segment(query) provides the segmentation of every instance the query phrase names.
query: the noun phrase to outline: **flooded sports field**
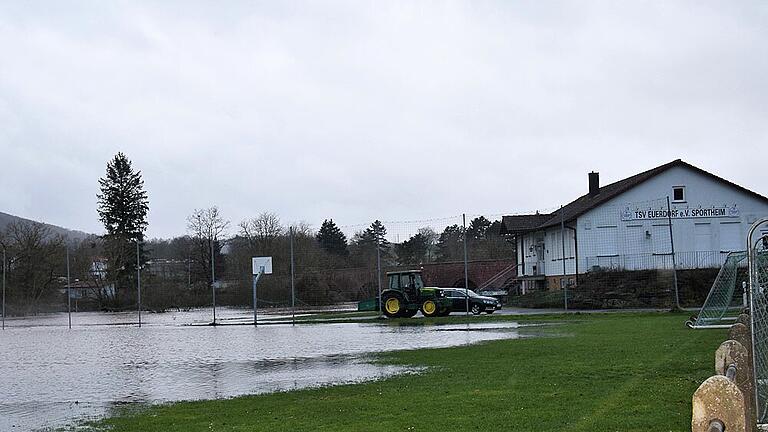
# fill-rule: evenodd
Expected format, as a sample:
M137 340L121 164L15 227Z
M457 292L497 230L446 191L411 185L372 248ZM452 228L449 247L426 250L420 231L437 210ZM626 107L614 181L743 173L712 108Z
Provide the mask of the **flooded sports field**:
M142 329L134 325L135 314L78 313L73 315L73 329L67 329L67 314L9 320L0 335L0 377L0 431L22 431L63 427L83 419L108 415L112 408L123 405L220 398L375 379L401 373L418 373L406 367L371 364L372 353L394 350L457 346L492 340L530 337L536 332L511 322L424 326L395 326L376 323L289 324L253 326L237 325L215 327L202 325L210 320L210 311L198 311L144 315ZM248 310L225 309L217 311L222 322L243 323L250 314Z

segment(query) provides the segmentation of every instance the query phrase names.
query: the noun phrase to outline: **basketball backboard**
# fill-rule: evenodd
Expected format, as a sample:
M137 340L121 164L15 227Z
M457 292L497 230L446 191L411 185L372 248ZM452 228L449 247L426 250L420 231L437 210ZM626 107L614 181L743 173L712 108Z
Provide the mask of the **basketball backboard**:
M272 257L252 257L252 271L253 275L259 274L262 267L263 267L263 274L272 274Z

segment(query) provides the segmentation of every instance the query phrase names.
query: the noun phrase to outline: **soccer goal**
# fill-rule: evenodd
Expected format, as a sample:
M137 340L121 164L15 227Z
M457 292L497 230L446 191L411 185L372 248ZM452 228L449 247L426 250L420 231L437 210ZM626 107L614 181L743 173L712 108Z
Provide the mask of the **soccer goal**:
M715 328L727 328L731 326L740 312L746 305L744 299L746 284L746 278L743 282L739 280L739 269L746 267L747 251L738 251L729 253L724 263L721 267L706 299L698 315L692 318L685 324L694 329Z

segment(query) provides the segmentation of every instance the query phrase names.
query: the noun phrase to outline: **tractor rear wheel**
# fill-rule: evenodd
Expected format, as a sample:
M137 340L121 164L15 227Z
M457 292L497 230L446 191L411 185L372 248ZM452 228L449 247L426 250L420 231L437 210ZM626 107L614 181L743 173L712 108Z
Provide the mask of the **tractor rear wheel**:
M402 316L402 313L405 311L403 301L401 297L395 294L389 294L384 297L382 310L387 317L392 318Z
M431 317L438 316L439 312L439 308L433 299L426 299L422 304L420 309L422 313L425 317Z

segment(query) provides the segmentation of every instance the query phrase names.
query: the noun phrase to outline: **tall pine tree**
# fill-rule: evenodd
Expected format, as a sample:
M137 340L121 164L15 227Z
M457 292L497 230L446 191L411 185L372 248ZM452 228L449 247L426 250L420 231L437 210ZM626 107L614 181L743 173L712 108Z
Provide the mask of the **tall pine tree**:
M420 264L424 263L427 257L429 246L427 237L423 234L417 233L408 240L395 245L395 250L399 264L403 265Z
M441 261L457 261L463 259L463 240L464 236L463 229L461 226L455 224L446 227L439 237L437 245L438 256Z
M114 283L116 298L120 300L126 296L121 292L132 284L132 279L136 271L136 242L140 243L139 260L143 264L146 260L142 243L147 226L148 200L140 170L134 171L130 161L121 151L107 164L106 175L99 180L100 192L97 196L98 200L98 213L107 233L104 237L108 264L108 279Z
M342 256L348 255L347 244L347 240L344 234L334 222L330 219L324 221L316 236L317 241L322 249L329 253Z
M364 230L360 236L359 243L366 243L374 245L378 244L381 249L384 250L389 248L389 243L386 237L387 230L381 221L376 220L365 230Z

